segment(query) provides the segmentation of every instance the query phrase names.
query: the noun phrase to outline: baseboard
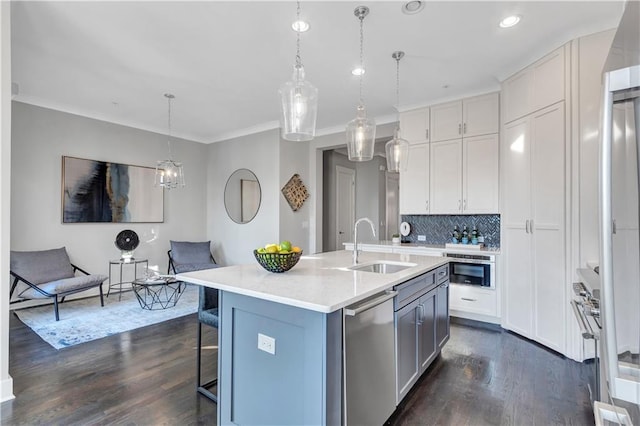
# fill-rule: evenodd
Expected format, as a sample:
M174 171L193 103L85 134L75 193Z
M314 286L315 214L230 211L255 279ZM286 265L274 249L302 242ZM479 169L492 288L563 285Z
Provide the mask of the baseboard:
M490 316L488 315L478 314L462 311L451 309L450 314L451 317L455 317L467 319L481 322L495 324L500 326L501 321L499 317Z
M486 329L494 331L499 331L499 332L503 331L502 327L498 324L466 318L451 316L450 319L451 323L459 324L473 327Z
M15 397L13 393L13 381L11 377L9 375L9 378L5 380L0 381L0 403L6 401L16 398Z

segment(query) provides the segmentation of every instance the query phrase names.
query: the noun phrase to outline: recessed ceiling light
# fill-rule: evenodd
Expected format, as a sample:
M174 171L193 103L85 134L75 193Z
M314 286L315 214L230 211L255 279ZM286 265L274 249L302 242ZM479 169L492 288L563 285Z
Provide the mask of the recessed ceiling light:
M505 17L505 18L501 20L499 26L502 28L507 28L512 27L519 23L520 19L521 21L521 16L519 15L513 15L511 16Z
M420 12L425 7L425 3L424 1L416 0L412 0L407 2L402 6L402 9L403 13L408 14L415 14Z
M305 32L309 30L310 26L306 21L301 20L297 20L292 23L292 29L297 32Z
M352 75L357 76L363 75L366 72L364 68L356 67L358 68L355 68L351 71Z

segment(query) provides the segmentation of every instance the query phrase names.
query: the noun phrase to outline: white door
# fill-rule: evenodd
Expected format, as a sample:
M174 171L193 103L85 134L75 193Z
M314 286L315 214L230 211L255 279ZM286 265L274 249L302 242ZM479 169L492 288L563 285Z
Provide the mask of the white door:
M336 165L336 250L344 250L343 243L353 241L352 231L355 220L355 170Z
M430 193L430 212L433 214L456 214L462 212L462 139L433 143L431 144L430 179L431 190Z
M527 337L531 337L533 328L533 290L531 246L532 244L529 232L529 223L531 214L530 147L529 119L525 118L506 125L504 129L504 138L502 142L503 192L503 238L504 292L505 296L503 326Z
M533 207L530 226L530 232L533 239L534 287L535 291L534 300L534 338L539 342L561 353L565 354L565 327L561 326L565 321L568 304L566 296L568 289L565 278L565 240L564 236L565 208L565 132L564 101L534 114L531 118L532 193Z
M386 226L385 232L387 240L391 240L393 235L399 233L399 174L386 172Z
M430 130L431 136L430 140L431 142L455 139L462 137L462 101L456 101L431 107L430 116L431 114L431 123Z
M400 180L399 184L400 192L400 214L425 214L429 213L429 144L416 144L409 147L409 160L407 170L400 173Z
M463 142L463 213L499 213L499 139L497 133L470 138L465 138Z

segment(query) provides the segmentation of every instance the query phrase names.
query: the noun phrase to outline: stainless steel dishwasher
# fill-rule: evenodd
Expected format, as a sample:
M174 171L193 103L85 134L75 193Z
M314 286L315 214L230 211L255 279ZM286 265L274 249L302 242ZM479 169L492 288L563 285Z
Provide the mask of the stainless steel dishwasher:
M395 380L394 304L393 299L397 293L396 291L387 291L368 298L343 310L344 343L344 424L349 425L382 425L396 409Z

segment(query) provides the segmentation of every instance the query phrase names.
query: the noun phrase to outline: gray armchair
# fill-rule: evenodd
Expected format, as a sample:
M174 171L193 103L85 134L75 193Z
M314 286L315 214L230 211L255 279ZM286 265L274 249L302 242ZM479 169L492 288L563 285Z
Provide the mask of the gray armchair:
M210 241L202 242L188 242L170 241L171 248L168 252L169 260L168 273L181 273L215 268L219 267L210 251ZM217 397L210 389L217 384L217 377L202 384L201 375L202 324L217 328L219 323L218 300L218 290L202 286L199 286L198 328L197 335L197 385L197 392L205 396L215 402L217 402Z
M65 247L57 249L34 251L10 251L10 274L13 278L10 293L11 304L33 299L53 298L55 319L59 321L59 311L58 302L62 303L68 295L99 287L101 306L104 306L102 284L108 277L104 275L91 274L71 263ZM11 300L20 282L27 285L20 289L16 300ZM84 274L76 277L76 272Z

